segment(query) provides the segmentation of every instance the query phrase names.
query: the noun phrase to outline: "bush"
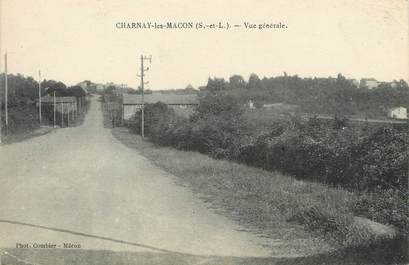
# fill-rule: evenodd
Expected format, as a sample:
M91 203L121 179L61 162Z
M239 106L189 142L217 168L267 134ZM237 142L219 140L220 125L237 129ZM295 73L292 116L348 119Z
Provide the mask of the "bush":
M409 235L409 208L408 195L399 190L393 189L382 190L378 189L377 191L362 194L354 207L354 211L356 215L364 216L379 223L388 224L392 225L399 229L400 232Z
M238 99L233 96L213 93L200 98L199 106L198 106L196 114L200 117L209 116L219 116L228 115L239 116L243 114L244 110L243 106L240 104Z
M164 103L149 104L145 105L145 134L150 137L153 142L160 144L173 146L180 149L193 150L210 155L216 158L233 158L240 146L241 136L241 132L243 125L242 113L243 109L236 99L230 96L210 94L211 95L201 98L199 106L194 115L189 119L177 117L172 109L168 108ZM135 132L140 133L140 128L136 125L141 123L141 112L136 113L132 127Z
M396 189L407 190L407 180L408 156L406 146L407 133L391 128L380 128L372 134L366 137L358 144L351 147L351 155L354 159L354 173L353 178L357 179L357 184L355 188L359 190L375 190L379 188L388 189Z
M166 104L160 102L153 104L146 104L144 107L144 133L151 138L152 141L156 143L166 144L166 140L164 137L166 133L172 126L176 119L173 109L168 108ZM142 113L140 109L135 115L131 124L132 129L139 134L141 133L141 128L140 126L142 118Z
M275 122L268 133L256 136L251 133L255 129L248 125L243 117L243 106L233 97L214 94L210 94L200 99L200 104L194 115L190 119L177 117L172 110L162 103L145 106L145 131L152 141L158 144L171 146L185 150L197 151L218 159L229 159L253 166L289 174L299 179L308 180L365 192L355 207L356 212L370 219L386 224L392 224L407 232L408 224L404 197L398 196L398 190L406 190L406 172L408 156L406 152L406 133L394 128L378 128L370 130L348 126L345 120L336 120L334 124L313 119L304 121L296 117L288 121ZM342 241L347 240L340 236L354 232L341 230L349 220L344 220L332 212L325 213L316 209L310 209L293 218L311 218L303 221L313 228L315 224L323 229L325 233L341 233L337 236ZM136 114L135 121L140 125L140 113Z
M353 222L353 216L343 213L338 213L334 210L332 211L325 209L315 207L311 207L301 211L297 213L291 218L289 220L306 226L308 229L328 235L338 243L347 245L346 243L350 234L351 225Z

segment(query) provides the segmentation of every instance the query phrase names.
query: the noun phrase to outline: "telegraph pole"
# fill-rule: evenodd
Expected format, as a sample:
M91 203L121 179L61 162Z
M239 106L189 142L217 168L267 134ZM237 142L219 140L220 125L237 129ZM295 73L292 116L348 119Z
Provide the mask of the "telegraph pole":
M2 92L0 89L0 145L2 142L2 99L1 94L2 96Z
M1 89L0 91L0 145L2 142L2 116L1 118L2 112L2 104Z
M39 70L39 84L38 88L39 104L39 121L41 127L42 119L42 108L41 91L41 73Z
M0 88L0 145L2 142L2 91ZM2 3L0 0L0 14L2 10ZM1 259L2 252L1 254L0 252L0 265L2 264ZM1 59L2 50L0 46L0 57ZM2 40L1 36L0 38L0 42ZM0 87L1 89L1 85Z
M141 135L143 139L144 137L144 63L143 65L144 59L142 54L141 56L141 86L142 98L142 102L141 109L142 113L141 130Z
M56 103L55 90L53 93L53 128L57 127L56 126Z
M406 121L406 143L406 153L408 157L405 159L407 160L409 160L409 118L407 118ZM409 200L409 161L408 161L407 170L407 176L406 197L406 202L408 202ZM407 263L409 260L409 235L406 235L406 243L405 250L406 248L406 253L404 253L406 261Z
M5 134L8 135L8 77L7 60L7 54L6 52L4 56L5 64Z
M64 109L63 100L64 99L60 98L61 102L61 128L63 128L64 122Z
M140 76L141 80L141 91L142 95L141 110L142 114L141 125L141 135L143 139L144 137L144 85L148 83L149 82L144 82L144 72L150 69L148 68L144 69L144 60L149 60L150 64L151 62L151 56L148 57L146 56L141 55L141 72Z

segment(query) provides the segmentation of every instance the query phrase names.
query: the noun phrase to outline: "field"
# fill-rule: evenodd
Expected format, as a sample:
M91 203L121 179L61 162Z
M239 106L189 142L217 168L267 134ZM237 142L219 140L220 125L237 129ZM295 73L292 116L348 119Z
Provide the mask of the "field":
M279 104L274 104L274 108L267 108L249 109L245 111L244 115L245 119L252 128L256 128L255 133L259 135L267 132L271 129L273 122L290 120L292 118L298 117L306 120L310 118L316 117L323 122L327 122L329 124L333 124L334 120L334 116L321 114L319 115L315 115L298 111L290 107L293 105ZM397 128L406 126L406 121L387 119L386 118L380 119L366 119L361 116L353 116L345 116L339 117L340 119L345 118L349 126L368 126L375 128L388 124Z
M287 120L295 114L294 112L290 112L280 111L276 109L268 109L262 108L260 109L251 109L246 111L243 115L249 127L254 129L253 132L254 135L261 135L270 131L273 123L279 121Z

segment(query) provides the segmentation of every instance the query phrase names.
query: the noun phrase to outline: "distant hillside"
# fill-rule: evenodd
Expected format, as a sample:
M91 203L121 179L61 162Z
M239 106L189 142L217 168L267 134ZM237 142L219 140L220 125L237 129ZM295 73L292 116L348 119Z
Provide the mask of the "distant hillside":
M409 108L409 88L407 83L403 80L395 81L393 86L388 83L380 83L379 87L373 89L369 89L365 87L357 87L352 80L347 79L340 74L335 78L303 78L296 76L289 76L285 75L281 76L261 79L256 75L252 74L248 81L238 75L231 76L228 81L221 78L209 78L207 85L201 88L202 92L220 92L233 95L241 102L253 101L255 106L259 107L265 104L280 103L290 104L299 106L301 111L311 113L317 113L333 115L357 115L369 117L385 117L389 108L400 106Z

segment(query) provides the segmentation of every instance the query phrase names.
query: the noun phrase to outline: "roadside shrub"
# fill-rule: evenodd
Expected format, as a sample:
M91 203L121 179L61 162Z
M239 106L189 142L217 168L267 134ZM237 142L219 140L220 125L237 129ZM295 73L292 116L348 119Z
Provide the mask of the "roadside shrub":
M344 143L350 141L349 136L341 137L334 132L327 129L323 129L320 124L310 123L302 123L296 121L292 123L279 123L275 124L275 128L269 133L258 137L253 143L242 148L238 160L243 163L264 168L268 170L278 170L289 174L301 179L307 179L329 184L339 184L345 181L344 175L351 162L349 158L348 149Z
M243 114L244 110L243 105L239 104L239 100L233 96L214 93L212 93L200 98L199 105L195 114L200 117L207 116L221 116L225 114L232 115L239 115Z
M176 118L173 109L168 108L166 104L160 102L153 104L146 104L144 107L144 133L151 138L152 142L166 144L163 138L166 134L165 134L169 129L174 122ZM141 129L140 125L142 121L142 113L140 109L134 116L133 121L131 126L134 132L141 134Z
M234 97L214 94L201 97L199 107L191 118L180 118L162 102L146 106L145 132L154 143L171 146L184 150L197 151L218 159L227 159L272 171L279 171L300 179L313 181L341 187L356 191L365 192L354 207L356 213L378 222L394 225L407 234L408 226L407 203L397 192L407 190L406 181L406 172L408 157L406 150L406 140L407 134L398 128L386 127L368 129L349 126L345 119L332 122L324 122L314 118L306 121L297 116L287 120L274 122L267 133L255 136L252 132L254 123L248 123L243 117L243 106ZM340 242L345 241L348 234L355 233L353 229L347 231L343 229L350 220L343 219L343 215L326 210L310 208L293 217L299 222L307 224L313 229L320 228L326 233L335 233ZM135 115L135 121L140 125L140 112ZM134 129L139 131L139 126Z
M392 225L399 229L400 232L409 235L409 207L408 194L398 190L392 189L383 190L379 189L377 191L364 193L358 199L354 207L354 211L356 215L364 216L370 219L380 223Z
M242 117L243 109L238 100L231 96L227 96L215 94L210 94L201 98L196 112L189 121L185 121L190 125L185 125L185 129L190 129L183 131L191 134L185 139L178 138L181 142L176 145L187 147L191 150L198 151L219 159L223 158L232 159L236 156L237 151L240 147L240 143L243 136L243 127L244 121ZM173 139L178 137L174 135L181 132L175 130L171 134Z
M230 96L217 95L211 94L201 99L200 104L195 114L189 119L176 116L173 109L168 108L166 104L160 103L145 105L145 133L154 142L158 144L173 146L179 149L192 150L207 154L215 158L223 158L232 159L236 154L242 140L241 133L243 125L242 112L242 108L236 99ZM131 127L134 132L141 133L140 125L141 123L141 110L134 117Z
M350 234L349 231L353 222L353 216L345 213L339 213L334 210L322 209L314 206L309 208L302 210L290 218L289 221L298 223L304 225L307 229L323 234L328 235L328 238L334 239L337 243L342 245L346 244L348 235Z
M408 134L392 128L384 127L379 129L372 134L366 137L358 144L351 148L351 156L354 160L354 173L353 178L355 178L357 183L354 188L360 190L372 190L380 188L387 189L394 189L407 190L407 177L408 159L406 139Z

